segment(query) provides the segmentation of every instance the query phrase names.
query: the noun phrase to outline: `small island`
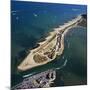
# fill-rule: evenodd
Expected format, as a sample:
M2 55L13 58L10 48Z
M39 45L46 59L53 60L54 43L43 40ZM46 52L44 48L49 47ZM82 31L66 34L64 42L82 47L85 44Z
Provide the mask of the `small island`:
M59 28L53 28L55 29L51 32L50 33L48 37L46 37L44 41L40 42L38 47L31 50L30 51L30 52L26 57L21 63L18 67L18 70L22 71L26 71L27 70L38 66L43 65L49 62L50 62L55 59L57 55L61 55L63 53L64 47L64 37L68 31L72 28L77 26L79 24L83 21L85 21L84 18L85 20L85 15L83 16L84 15L80 15L70 21L61 26L57 27Z

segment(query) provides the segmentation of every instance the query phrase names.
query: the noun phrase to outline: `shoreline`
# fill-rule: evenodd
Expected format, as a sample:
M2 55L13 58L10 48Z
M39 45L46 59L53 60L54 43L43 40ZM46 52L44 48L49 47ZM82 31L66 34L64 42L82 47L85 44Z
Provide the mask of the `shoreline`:
M18 67L18 70L24 71L32 68L46 64L49 62L50 62L55 59L57 55L61 55L63 53L64 47L64 38L68 31L72 28L76 26L78 26L76 25L82 21L82 16L78 16L78 17L68 22L63 25L58 27L59 28L54 28L54 31L50 32L49 36L45 38L45 41L43 41L39 43L38 42L39 46L37 48L30 50L30 53L28 55L22 62ZM45 52L49 52L49 54L53 52L54 53L52 57L53 58L49 58L47 53L46 55L44 54ZM37 56L35 59L34 56L37 55ZM56 41L59 39L59 42ZM49 49L53 49L52 51ZM37 59L38 57L39 59L39 60ZM57 35L60 34L59 36ZM40 60L41 57L41 62Z

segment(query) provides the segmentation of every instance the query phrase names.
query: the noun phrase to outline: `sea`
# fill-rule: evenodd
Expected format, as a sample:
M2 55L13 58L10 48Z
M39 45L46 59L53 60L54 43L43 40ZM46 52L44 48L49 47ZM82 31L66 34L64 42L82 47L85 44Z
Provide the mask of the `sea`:
M87 28L82 26L78 26L71 29L69 31L65 36L64 42L65 44L65 48L62 55L61 56L57 56L56 59L49 63L48 64L37 67L34 68L23 72L17 70L17 66L21 63L28 54L30 50L38 46L38 43L44 40L47 35L48 37L49 32L53 31L54 29L55 28L60 26L78 16L79 15L88 13L87 12L87 6L85 5L64 4L56 3L48 3L34 2L16 1L11 1L11 87L18 84L19 83L26 77L24 76L31 76L37 73L44 71L48 69L55 69L57 74L56 77L56 79L52 87L66 86L81 85L86 85L87 83Z

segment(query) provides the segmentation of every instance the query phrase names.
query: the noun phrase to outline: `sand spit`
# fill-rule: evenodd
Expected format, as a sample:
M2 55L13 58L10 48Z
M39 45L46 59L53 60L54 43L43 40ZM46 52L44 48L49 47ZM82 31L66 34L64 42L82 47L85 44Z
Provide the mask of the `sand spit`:
M63 25L58 27L59 28L54 28L54 31L50 32L50 35L44 39L46 40L44 41L39 43L39 46L37 48L30 50L30 53L28 55L18 67L18 70L24 71L32 68L38 66L43 65L49 62L50 62L55 59L57 55L61 55L63 53L64 47L64 37L70 29L77 26L79 22L80 23L82 20L82 16L80 15L78 16L74 19L68 22Z

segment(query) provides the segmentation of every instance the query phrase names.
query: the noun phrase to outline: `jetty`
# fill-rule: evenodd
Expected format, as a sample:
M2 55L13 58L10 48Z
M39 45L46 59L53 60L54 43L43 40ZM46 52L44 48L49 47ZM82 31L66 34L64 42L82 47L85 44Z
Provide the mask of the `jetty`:
M50 32L49 36L46 37L45 40L39 43L39 46L31 50L30 51L30 52L26 57L20 64L17 68L19 69L17 70L24 71L25 71L32 68L42 65L47 64L49 62L50 62L55 59L57 55L61 55L63 53L64 47L64 37L66 34L70 29L75 27L83 21L83 17L84 16L80 15L78 16L70 21L69 21L63 25L59 26L58 28L54 28L52 32Z

